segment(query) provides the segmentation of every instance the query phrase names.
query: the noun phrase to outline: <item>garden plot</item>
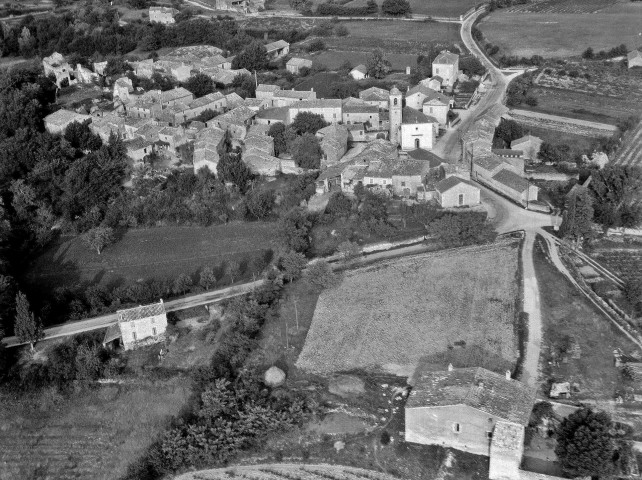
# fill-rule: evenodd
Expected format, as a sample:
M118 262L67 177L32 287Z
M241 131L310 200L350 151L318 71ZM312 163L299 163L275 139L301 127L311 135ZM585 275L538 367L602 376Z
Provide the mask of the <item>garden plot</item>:
M642 278L642 248L633 248L598 248L590 255L597 261L601 263L607 268L619 277L623 279L633 277Z
M624 142L618 151L613 161L613 163L620 165L636 166L642 166L642 122L639 122L636 128L632 131L628 132L624 139Z
M505 240L492 245L455 249L383 262L349 272L338 287L322 293L318 300L311 327L296 365L306 371L319 374L360 369L374 371L381 370L399 375L410 375L419 360L452 350L479 349L492 353L512 363L518 358L514 329L519 291L518 270L519 240Z

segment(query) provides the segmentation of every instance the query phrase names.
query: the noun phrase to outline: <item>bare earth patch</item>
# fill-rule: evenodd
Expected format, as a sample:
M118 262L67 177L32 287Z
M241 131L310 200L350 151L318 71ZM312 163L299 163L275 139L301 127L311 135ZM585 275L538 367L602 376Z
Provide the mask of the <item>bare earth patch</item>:
M303 370L319 374L360 369L372 370L380 369L399 375L410 375L421 358L461 346L476 345L511 362L516 359L517 351L513 326L516 314L518 258L518 241L505 241L491 245L449 250L388 261L348 272L339 287L321 293L305 343L296 365Z

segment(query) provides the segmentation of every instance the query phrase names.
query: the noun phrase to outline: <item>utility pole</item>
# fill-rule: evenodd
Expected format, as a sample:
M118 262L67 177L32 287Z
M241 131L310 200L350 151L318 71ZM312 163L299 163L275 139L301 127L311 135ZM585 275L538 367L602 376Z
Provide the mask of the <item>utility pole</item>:
M293 298L293 303L295 311L295 317L296 321L297 333L299 332L299 326L298 315L297 300Z

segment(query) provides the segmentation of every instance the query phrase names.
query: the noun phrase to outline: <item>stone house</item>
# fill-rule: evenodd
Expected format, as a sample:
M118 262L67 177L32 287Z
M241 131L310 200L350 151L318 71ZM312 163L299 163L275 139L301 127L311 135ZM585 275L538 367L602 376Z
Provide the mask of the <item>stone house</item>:
M537 161L540 149L543 142L541 138L528 134L527 135L512 141L510 147L513 150L521 150L523 153L522 157L526 160Z
M150 23L173 24L176 22L174 16L179 13L177 9L166 7L149 7L149 19Z
M638 50L633 50L627 54L627 62L628 68L638 67L642 67L642 53Z
M161 92L160 97L160 104L165 107L166 106L170 106L177 102L181 102L187 104L193 101L194 97L192 93L186 89L182 87L176 87L173 89Z
M482 368L454 368L450 365L447 371L419 371L415 373L412 383L413 387L405 406L405 440L408 442L453 448L478 455L490 456L491 444L497 423L510 423L523 430L528 423L534 400L534 392L524 384L510 378L510 372L500 375Z
M443 82L443 78L440 76L435 76L430 78L424 79L419 82L419 84L427 87L435 91L440 91L442 87Z
M164 340L167 323L167 318L164 304L161 299L159 303L131 308L117 311L118 323L121 341L124 349L127 350L150 344L157 343Z
M209 126L215 126L228 132L232 140L243 140L247 133L249 127L252 123L253 119L256 115L256 112L249 108L242 106L243 107L238 107L224 114L214 118L205 123Z
M359 93L359 98L365 102L381 109L387 110L389 105L389 98L390 92L384 89L376 87L371 87L364 90Z
M277 59L289 54L289 48L290 44L283 40L277 40L279 41L272 42L265 45L266 50L267 52L268 58L273 59Z
M217 165L224 148L225 137L226 135L225 131L216 127L211 127L200 130L196 135L194 146L193 162L194 172L198 172L201 168L205 167L212 173L217 174Z
M205 74L211 77L215 84L224 87L229 87L233 82L235 78L239 75L244 76L248 76L252 74L246 69L235 69L237 70L223 68L219 67L208 67L200 69L201 73Z
M387 128L373 129L368 128L368 126L362 123L353 123L345 126L348 128L349 141L354 142L370 142L378 139L389 140L389 132Z
M343 101L342 114L342 119L345 124L359 123L363 124L368 123L372 128L376 129L381 126L380 113L378 107L361 100L350 97L350 98Z
M367 72L367 68L365 65L361 64L352 69L349 73L350 76L355 80L362 80L368 78L369 76Z
M441 77L443 80L443 86L452 88L457 79L459 68L459 55L452 53L447 50L443 50L432 62L432 75Z
M48 115L44 119L45 128L49 133L56 134L60 134L64 132L68 125L74 122L82 123L88 120L91 121L92 117L88 115L78 113L70 110L62 109Z
M136 162L140 162L143 161L144 157L154 152L154 144L153 142L140 137L124 142L125 147L127 152L127 156Z
M451 176L440 181L435 185L436 199L442 208L451 208L477 205L481 203L480 192L480 188L468 180L463 179L456 176Z
M258 134L256 135L248 135L245 140L244 145L244 154L257 153L259 152L265 154L269 155L274 156L274 139L267 135L262 135Z
M105 111L101 116L94 116L89 127L93 134L99 135L103 142L107 142L113 133L122 139L127 139L128 137L125 125L126 118Z
M441 127L446 127L449 125L448 114L452 106L452 100L438 93L439 96L435 96L432 98L426 98L423 103L422 108L423 113L428 116L436 119Z
M170 67L170 73L175 80L179 82L184 82L190 78L192 73L192 65L181 64L181 65Z
M257 151L252 151L249 155L244 155L242 160L250 169L253 174L274 177L280 173L297 175L306 171L296 166L293 160L282 159Z
M271 100L275 93L281 90L280 86L275 85L265 84L258 84L255 95L257 99L267 100Z
M83 83L90 83L98 81L99 75L91 70L82 66L81 64L77 64L76 67L75 74L78 82Z
M211 110L215 112L220 113L224 111L226 104L226 98L219 92L214 92L193 100L187 105L187 109L184 112L185 119L188 120L192 119L207 110Z
M286 107L298 102L307 101L312 101L317 99L316 93L314 90L306 91L297 91L293 89L291 90L280 90L273 93L270 106L275 107Z
M94 62L93 65L94 72L99 75L104 76L105 74L104 72L107 66L108 61L104 61L100 62Z
M48 57L43 58L42 62L45 76L53 75L55 78L55 82L59 89L61 88L64 81L70 86L78 83L72 68L66 60L63 55L57 52L55 52Z
M316 114L322 116L327 123L334 124L342 122L342 100L338 99L317 99L319 100L300 101L289 106L289 118L293 121L299 113L306 112Z
M332 165L339 162L346 152L349 134L346 126L334 124L323 128L316 132L316 136L320 141L320 145L323 152L323 156L321 162L322 166Z
M286 64L286 70L296 75L300 73L301 69L304 68L311 69L313 63L311 60L300 58L290 58Z
M289 111L289 107L273 107L271 108L267 108L260 110L256 113L255 122L262 125L271 125L275 123L282 123L287 126L290 122Z
M503 194L518 203L528 208L529 202L538 201L538 192L539 188L535 185L531 184L529 180L519 175L508 169L502 169L492 177L492 185L493 189Z
M170 127L168 126L161 129L158 134L159 140L167 144L170 150L171 151L175 151L177 147L178 147L188 142L188 137L186 131L183 127Z
M114 82L113 93L113 98L114 100L118 99L124 103L128 102L132 99L131 95L133 91L133 85L131 79L127 77L121 77Z

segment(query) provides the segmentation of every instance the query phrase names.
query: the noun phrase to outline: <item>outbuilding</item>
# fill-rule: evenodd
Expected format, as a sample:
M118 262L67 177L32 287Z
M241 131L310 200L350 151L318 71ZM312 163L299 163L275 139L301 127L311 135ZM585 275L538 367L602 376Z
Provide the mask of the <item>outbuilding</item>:
M436 198L442 208L449 208L471 206L481 204L480 188L469 180L454 176L450 176L437 183L435 187L436 194Z

